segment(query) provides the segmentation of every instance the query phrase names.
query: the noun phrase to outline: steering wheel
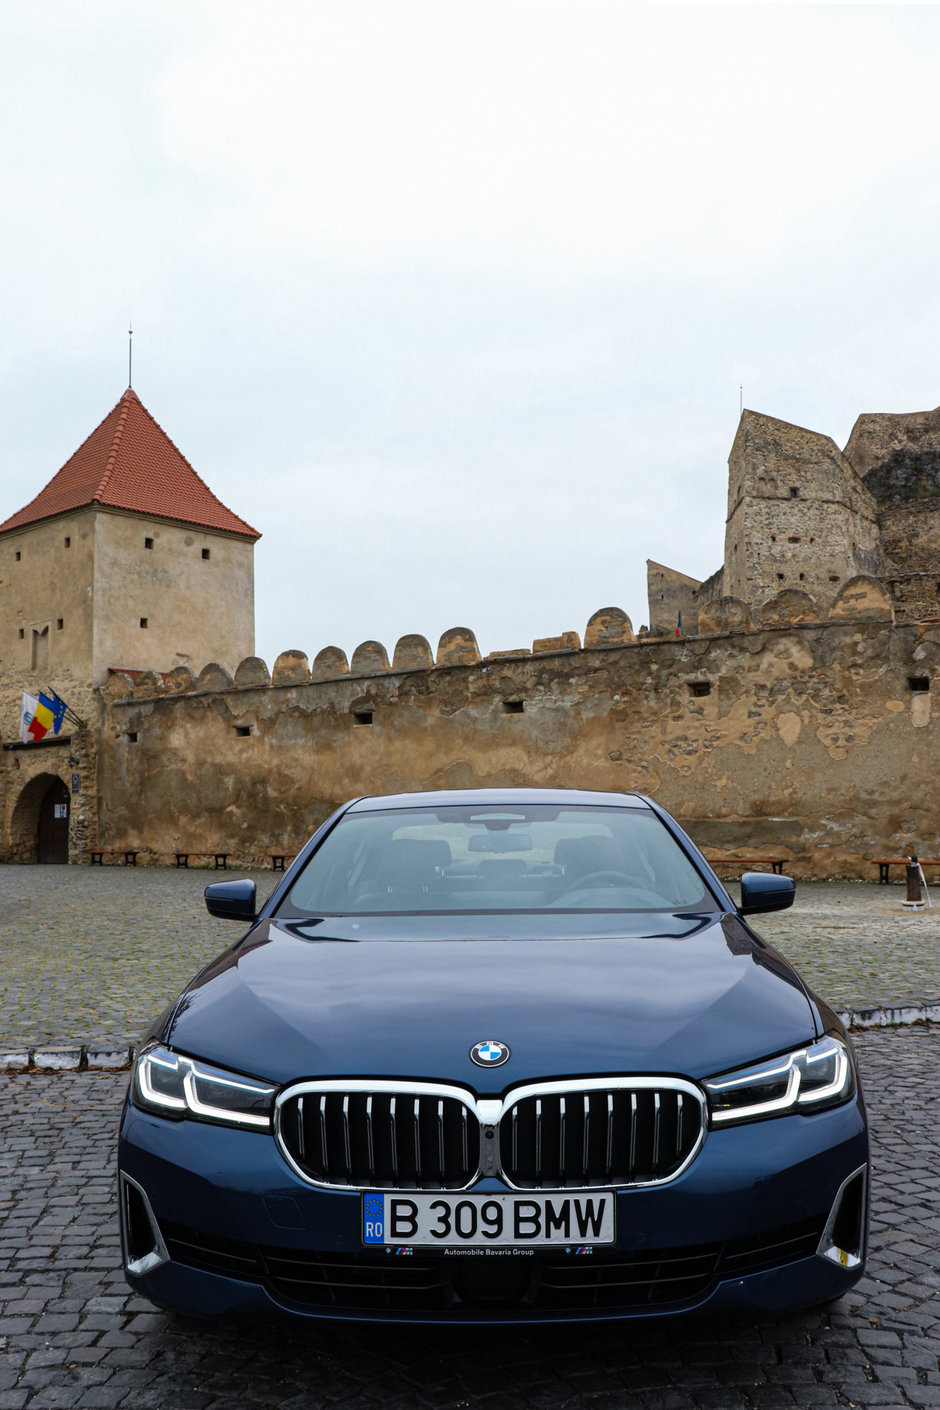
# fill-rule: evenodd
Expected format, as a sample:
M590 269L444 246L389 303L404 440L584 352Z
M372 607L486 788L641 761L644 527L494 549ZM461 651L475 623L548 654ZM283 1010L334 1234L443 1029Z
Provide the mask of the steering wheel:
M626 873L611 869L602 869L589 872L575 879L559 894L566 895L575 890L589 889L596 886L631 886L635 884Z

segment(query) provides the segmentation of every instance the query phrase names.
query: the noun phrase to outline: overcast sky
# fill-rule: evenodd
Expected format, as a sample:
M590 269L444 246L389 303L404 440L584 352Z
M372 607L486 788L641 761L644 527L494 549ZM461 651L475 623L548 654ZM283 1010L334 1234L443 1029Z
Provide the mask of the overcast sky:
M485 652L584 627L593 610L614 604L645 624L647 557L703 578L722 562L727 467L743 382L745 406L828 433L843 446L859 412L920 410L940 403L940 11L936 6L634 4L588 0L329 0L218 0L48 0L5 5L0 59L2 436L0 440L0 520L30 500L119 398L127 383L127 326L134 319L134 390L222 500L264 533L256 551L257 650L271 665L279 651L383 640L470 626Z

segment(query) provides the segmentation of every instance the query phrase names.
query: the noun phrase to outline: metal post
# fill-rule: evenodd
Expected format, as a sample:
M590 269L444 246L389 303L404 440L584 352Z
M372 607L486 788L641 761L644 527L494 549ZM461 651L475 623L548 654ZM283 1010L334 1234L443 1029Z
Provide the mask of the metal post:
M922 887L923 873L916 855L912 855L908 860L906 867L907 898L902 904L903 908L911 910L919 910L924 908L924 901Z

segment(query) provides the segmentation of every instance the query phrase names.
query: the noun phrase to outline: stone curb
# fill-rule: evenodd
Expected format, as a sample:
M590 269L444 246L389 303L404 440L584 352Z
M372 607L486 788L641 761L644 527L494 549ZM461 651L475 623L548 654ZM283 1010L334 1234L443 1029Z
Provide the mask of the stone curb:
M47 1044L26 1046L0 1053L0 1072L26 1068L47 1071L120 1070L130 1066L135 1050L133 1045L99 1042L97 1043L67 1045Z
M838 1016L849 1029L864 1029L874 1027L897 1026L907 1026L920 1022L940 1022L940 999L917 1003L913 1002L887 1006L874 1006L857 1009L837 1010Z
M42 1071L122 1070L131 1066L135 1051L134 1045L99 1043L64 1045L47 1044L30 1047L26 1046L0 1053L0 1072L27 1069ZM940 999L932 1001L844 1010L837 1010L839 1018L848 1028L856 1030L876 1027L907 1026L922 1022L940 1022Z

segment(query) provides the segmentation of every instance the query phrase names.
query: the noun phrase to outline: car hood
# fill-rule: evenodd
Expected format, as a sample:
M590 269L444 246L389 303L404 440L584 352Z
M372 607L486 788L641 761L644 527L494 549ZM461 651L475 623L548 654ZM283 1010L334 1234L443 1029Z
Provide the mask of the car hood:
M388 1076L458 1081L484 1094L537 1078L631 1072L707 1076L808 1041L817 1033L811 1005L801 982L781 955L759 940L733 915L667 917L663 933L617 933L637 918L608 917L610 931L577 917L546 922L544 914L538 920L553 927L553 936L495 938L475 929L467 918L418 917L414 920L340 920L306 924L264 921L198 976L179 1002L163 1036L179 1051L277 1083L324 1076ZM469 1049L485 1039L509 1044L512 1059L497 1070L484 1071L470 1062Z

